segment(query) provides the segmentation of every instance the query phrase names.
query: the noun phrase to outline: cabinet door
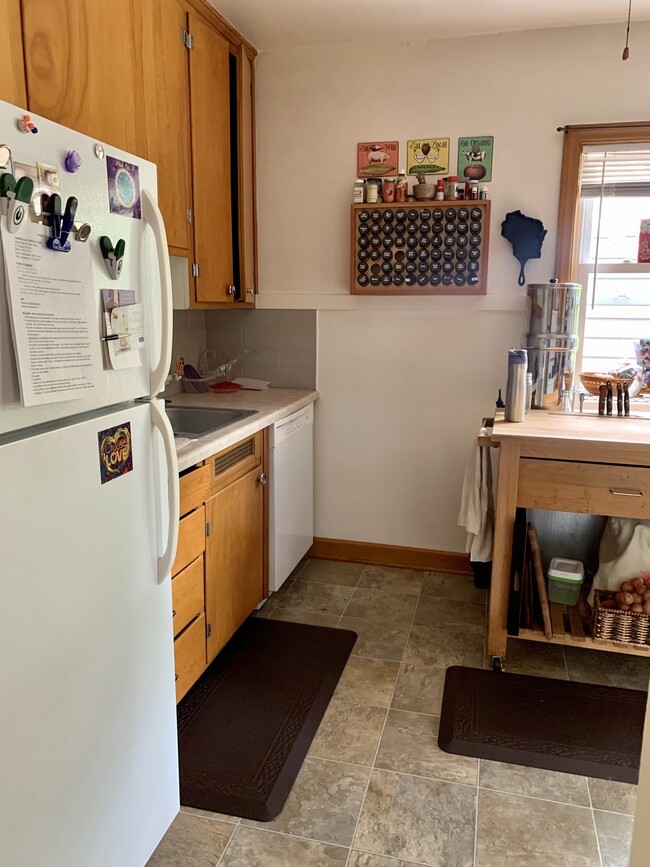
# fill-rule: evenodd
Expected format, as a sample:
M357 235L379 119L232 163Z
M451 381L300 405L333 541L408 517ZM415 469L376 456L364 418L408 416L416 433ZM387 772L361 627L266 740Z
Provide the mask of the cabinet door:
M255 301L256 283L256 224L255 201L255 159L254 126L253 63L242 44L238 52L238 123L239 161L239 231L241 296L243 301L250 302Z
M152 0L113 0L109 3L93 0L22 0L24 40L29 109L50 119L143 157L147 156L147 135L144 106L143 59L145 40L151 38L147 32Z
M153 19L152 23L153 55L151 63L145 63L145 82L148 144L148 159L158 165L158 202L164 218L170 253L192 258L192 227L188 217L192 207L189 75L189 52L182 39L182 33L188 26L186 11L178 0L153 0Z
M263 487L260 483L260 469L256 468L212 497L206 505L211 529L206 548L206 615L212 631L207 641L208 663L212 660L263 597Z
M228 41L197 17L190 13L189 19L194 48L190 52L190 89L191 101L195 257L201 271L196 281L196 299L198 303L234 301L234 297L228 294L228 287L233 284L233 253L231 184L230 113L230 47Z
M0 52L0 99L22 107L27 107L20 5L20 0L0 0L0 22L2 22L2 34L3 46Z

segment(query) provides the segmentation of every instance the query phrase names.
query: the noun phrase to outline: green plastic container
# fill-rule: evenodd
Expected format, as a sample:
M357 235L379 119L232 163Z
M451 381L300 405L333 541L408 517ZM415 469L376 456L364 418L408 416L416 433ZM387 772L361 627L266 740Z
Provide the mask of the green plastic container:
M581 587L584 581L584 566L580 561L558 558L554 558L551 562L547 573L548 581L548 601L569 606L575 606L578 602Z

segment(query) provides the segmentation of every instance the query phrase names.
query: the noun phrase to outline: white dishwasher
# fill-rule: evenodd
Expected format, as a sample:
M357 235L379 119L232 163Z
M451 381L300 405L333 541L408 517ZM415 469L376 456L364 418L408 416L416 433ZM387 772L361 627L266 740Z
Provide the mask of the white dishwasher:
M313 543L313 404L275 423L270 431L269 451L269 591L277 591Z

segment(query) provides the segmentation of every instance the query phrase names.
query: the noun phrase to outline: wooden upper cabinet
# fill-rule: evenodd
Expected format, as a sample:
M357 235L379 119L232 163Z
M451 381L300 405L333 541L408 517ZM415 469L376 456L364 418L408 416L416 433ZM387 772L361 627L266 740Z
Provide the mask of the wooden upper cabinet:
M256 233L254 119L253 63L245 47L241 45L238 50L238 123L239 197L239 235L241 299L247 302L253 302L256 290L257 277L256 272Z
M153 38L151 62L145 62L146 117L148 140L148 159L158 165L158 201L164 218L170 253L193 258L191 214L192 204L189 76L189 52L182 39L182 33L187 31L188 26L186 9L177 0L151 0L153 8L152 34Z
M193 47L190 53L190 85L192 136L195 260L201 270L196 282L196 302L201 303L234 301L234 297L228 293L228 287L233 284L233 235L231 190L230 61L230 43L191 12L189 18L189 30L193 39Z
M27 100L25 82L20 0L0 0L0 30L3 44L0 53L0 99L24 108L27 108Z
M141 157L147 157L147 136L143 79L143 47L148 36L145 25L149 20L151 0L111 0L107 2L87 0L22 0L24 42L29 110Z

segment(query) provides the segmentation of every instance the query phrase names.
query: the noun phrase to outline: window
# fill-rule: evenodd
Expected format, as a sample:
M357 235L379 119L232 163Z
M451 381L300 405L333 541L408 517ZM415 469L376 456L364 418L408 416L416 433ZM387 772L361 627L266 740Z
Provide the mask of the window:
M638 264L639 237L642 220L650 220L650 123L566 128L558 229L556 269L560 279L582 283L583 288L580 322L580 344L577 363L577 370L606 372L623 359L635 360L635 341L642 337L650 337L650 264Z

